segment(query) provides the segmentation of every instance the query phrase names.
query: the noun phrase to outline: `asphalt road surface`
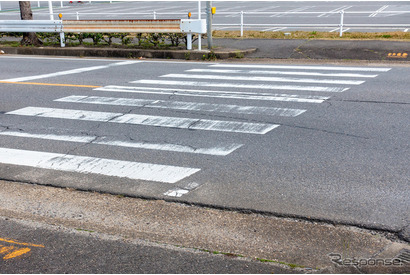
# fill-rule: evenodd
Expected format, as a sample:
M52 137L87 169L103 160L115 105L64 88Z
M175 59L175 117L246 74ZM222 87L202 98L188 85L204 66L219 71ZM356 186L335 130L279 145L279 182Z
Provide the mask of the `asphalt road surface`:
M68 230L55 227L47 227L34 223L26 224L10 220L0 219L0 246L1 250L0 269L2 274L21 273L33 274L38 273L55 273L107 274L111 273L118 274L130 273L135 274L191 274L195 273L212 274L221 274L228 273L232 274L279 273L297 273L294 271L255 261L220 255L215 255L197 250L180 248L141 241L129 241L111 236L78 229Z
M375 65L361 64L329 65L191 62L2 56L0 62L0 179L67 187L140 197L181 201L219 207L272 213L283 216L308 218L396 231L409 225L409 153L410 119L409 69L407 65Z
M241 10L245 13L244 18L245 30L276 31L315 30L334 32L339 32L340 16L340 11L345 11L344 24L370 24L366 27L348 26L344 28L343 32L368 31L400 31L407 32L410 25L396 27L395 25L409 24L408 17L410 10L410 6L407 1L390 1L386 2L374 1L302 1L298 2L286 1L214 1L212 5L216 7L216 13L213 19L213 29L239 30L241 21L240 16ZM113 1L110 5L109 1L72 1L73 3L66 1L53 1L53 10L56 20L59 13L63 13L63 19L70 20L83 19L153 19L155 14L155 19L174 19L187 18L188 11L192 13L193 18L197 18L198 1L131 1L121 2ZM17 1L1 2L0 20L20 20ZM47 1L32 1L34 19L49 19ZM327 24L327 27L311 27L307 24ZM205 1L202 1L202 8L203 18L205 18ZM291 27L283 26L279 24L295 24Z

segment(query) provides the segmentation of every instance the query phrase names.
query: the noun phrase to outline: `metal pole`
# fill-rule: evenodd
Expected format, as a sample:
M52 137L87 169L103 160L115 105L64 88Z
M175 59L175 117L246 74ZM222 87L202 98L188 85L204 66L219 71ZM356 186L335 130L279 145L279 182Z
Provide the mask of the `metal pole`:
M344 16L344 11L342 11L344 10L340 11L341 15L340 28L340 36L341 38L343 34L343 30Z
M207 39L208 49L211 50L213 46L212 31L212 1L207 1L206 11L207 21Z
M63 1L60 1L60 5L62 9L64 6L63 5Z
M49 8L50 20L54 20L53 12L52 1L48 1Z
M242 10L240 14L241 14L240 18L241 16L241 21L240 26L241 38L243 35L243 25L244 17L243 19L244 15L244 13Z
M198 33L198 50L201 51L202 49L202 43L201 38L202 38L200 33ZM200 21L201 17L201 1L198 1L198 18Z
M76 12L76 17L78 21L79 19L79 12Z
M0 12L1 10L1 2L0 4Z
M153 11L153 19L156 20L156 11Z

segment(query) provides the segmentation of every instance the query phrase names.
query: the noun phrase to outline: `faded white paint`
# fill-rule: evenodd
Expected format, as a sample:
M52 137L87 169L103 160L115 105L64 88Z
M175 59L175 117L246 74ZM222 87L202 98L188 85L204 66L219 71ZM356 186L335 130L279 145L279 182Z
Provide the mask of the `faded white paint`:
M273 69L288 69L315 70L338 71L352 71L373 72L386 72L391 70L391 68L387 68L365 67L343 67L333 66L335 67L327 66L302 66L280 65L261 65L241 64L215 64L209 66L213 67L232 68L243 68L250 69L254 68Z
M186 89L145 87L125 86L119 86L112 85L94 89L94 90L103 91L132 93L151 94L159 94L172 95L196 97L226 98L229 99L255 100L274 101L294 102L303 103L321 103L330 98L323 96L295 95L287 94L278 94L254 92L244 92L224 91L202 90Z
M0 148L0 163L15 165L26 166L38 168L88 174L97 174L101 175L141 180L169 183L175 183L201 170L200 169L144 163L117 160L89 157L62 154L12 149L4 148Z
M258 89L281 90L291 90L304 91L327 92L344 92L350 88L332 87L308 86L281 85L252 84L215 83L207 82L185 81L175 81L153 80L137 80L130 83L146 84L157 85L166 85L168 86L173 85L177 86L204 87L210 87L229 88L252 89Z
M265 115L274 115L295 117L305 112L307 110L285 108L263 107L220 104L200 103L175 101L153 100L126 98L100 97L94 96L69 96L60 99L54 100L60 102L85 103L90 104L104 105L125 106L168 109L207 112L215 112L232 113L258 115L258 114Z
M249 74L272 75L290 75L309 76L332 77L342 77L365 78L373 78L379 76L375 74L367 74L345 73L321 73L317 72L297 71L282 71L268 70L270 71L264 70L237 70L215 69L192 69L184 71L186 72L207 73L214 73L237 74Z
M270 131L279 126L275 124L251 123L245 122L226 121L172 117L151 116L147 115L129 114L102 112L66 109L49 108L28 107L6 113L9 115L16 115L41 117L78 120L107 122L132 124L150 126L166 127L186 129L231 132L254 134L265 134Z
M132 148L167 151L186 153L201 154L220 156L225 156L229 154L243 146L243 144L237 144L233 143L229 144L219 144L214 147L205 148L181 145L179 144L161 143L135 142L112 140L108 140L107 137L87 136L70 136L64 135L42 134L36 134L23 132L9 131L0 132L0 135L28 138L32 138L50 140L72 142L85 143Z
M274 82L283 82L300 83L323 84L350 85L359 85L364 83L366 81L348 80L319 79L298 78L282 77L263 77L255 76L255 77L237 76L210 75L185 74L167 74L160 77L173 78L179 78L198 79L221 80L246 81L251 81Z
M165 196L173 197L177 197L178 198L189 193L189 190L183 189L176 188L172 189L164 193Z

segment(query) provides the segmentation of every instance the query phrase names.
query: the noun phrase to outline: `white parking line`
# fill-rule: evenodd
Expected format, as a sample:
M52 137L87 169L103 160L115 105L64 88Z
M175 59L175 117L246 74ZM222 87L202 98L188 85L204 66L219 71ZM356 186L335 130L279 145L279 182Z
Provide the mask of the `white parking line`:
M332 15L334 15L334 13L340 12L340 11L349 9L350 8L354 6L344 6L337 8L326 13L321 14L316 17L328 17Z
M265 107L253 106L246 106L222 104L188 102L176 101L152 100L125 98L102 97L92 96L76 96L74 95L55 100L53 101L62 102L81 103L103 105L128 106L150 108L170 109L192 111L209 112L235 113L239 114L283 116L295 117L305 112L307 110L284 108Z
M243 146L243 144L219 144L213 147L205 148L190 146L186 146L178 144L162 143L137 142L133 141L108 140L108 137L86 136L74 136L46 134L36 134L23 132L9 131L0 132L0 135L27 138L31 138L49 140L60 141L95 144L113 146L142 149L153 150L168 151L186 153L201 154L219 156L225 156L229 154Z
M331 87L309 86L280 85L275 85L257 84L253 85L245 84L216 83L205 82L187 81L173 81L151 80L137 80L130 83L148 84L157 85L175 85L197 87L208 87L229 88L252 89L257 89L280 90L306 91L323 92L343 92L348 90L350 88Z
M200 171L200 169L154 164L135 162L107 159L72 155L11 149L5 148L0 148L0 163L33 167L38 168L88 174L98 174L102 175L140 180L169 183L175 183Z
M253 123L244 122L228 121L198 119L175 117L168 117L118 113L102 112L66 109L49 108L31 107L28 107L6 113L9 115L15 115L64 119L88 121L92 121L118 123L130 124L148 126L152 126L184 129L229 132L252 134L266 134L280 125L275 124Z
M371 17L376 17L378 14L379 13L383 11L384 10L390 6L386 5L382 7L373 13L368 16Z
M221 98L235 99L252 100L279 101L306 103L321 103L330 97L318 96L300 95L282 94L278 94L254 92L247 92L249 93L242 92L224 91L202 90L167 88L146 87L126 86L119 86L112 85L94 89L94 90L103 91L132 93L153 94L158 94L182 96L200 97Z
M340 30L340 28L336 28L336 29L331 30L328 32L339 32ZM343 29L342 32L343 33L351 29L352 28L345 28L347 29Z
M287 28L288 27L274 27L276 28L271 28L260 30L265 32L267 31L271 31L274 32L283 30Z
M312 6L304 6L306 7L301 7L294 9L286 11L284 11L281 13L276 14L269 16L272 17L282 17L292 13L299 12L301 12L308 9L314 7Z

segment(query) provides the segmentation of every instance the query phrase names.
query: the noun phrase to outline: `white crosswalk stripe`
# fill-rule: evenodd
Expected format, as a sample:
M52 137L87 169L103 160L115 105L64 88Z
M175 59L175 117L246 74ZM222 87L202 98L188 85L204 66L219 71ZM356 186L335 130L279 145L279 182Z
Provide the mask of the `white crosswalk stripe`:
M175 183L201 170L200 169L179 167L175 166L153 164L125 161L72 155L13 149L4 148L0 148L0 163L7 164L27 166L37 168L49 169L63 171L90 174L99 174L107 176L122 177L139 180L154 181L169 183Z
M156 80L138 80L130 83L143 84L162 85L173 86L171 85L179 86L202 87L207 87L230 88L253 89L283 90L302 91L327 92L335 92L335 93L347 91L350 88L334 87L312 86L279 85L255 84L248 84L226 83L203 82L191 81L178 81Z
M328 66L303 66L281 65L262 65L240 64L214 64L209 67L230 68L241 68L252 69L256 68L263 69L285 69L308 70L314 70L337 71L350 71L371 72L387 72L391 70L391 68L387 68L365 67L350 67Z
M41 139L59 141L83 143L104 145L113 146L144 149L151 150L156 150L178 152L184 153L201 154L219 156L225 156L233 152L243 146L243 144L234 144L236 143L224 144L221 143L216 146L207 148L201 147L186 146L178 144L162 143L140 142L131 141L111 140L107 137L89 136L83 136L44 134L39 134L23 132L9 131L0 132L0 135L6 136Z
M277 101L307 103L321 103L330 98L326 96L310 96L302 95L280 94L253 92L222 91L208 90L179 89L175 88L138 87L136 86L122 86L110 85L104 87L93 89L97 91L104 91L143 94L152 94L173 95L195 97L203 97L220 98L233 99L252 100Z
M373 74L368 74L346 73L325 73L315 72L293 71L288 71L266 70L238 70L216 69L191 69L184 72L207 73L212 73L235 74L249 74L272 75L290 75L309 76L332 77L342 77L365 78L374 78L379 75Z
M169 78L184 78L197 79L220 80L245 81L254 81L277 82L282 82L303 83L326 84L351 85L359 85L364 83L364 81L349 80L317 79L298 78L280 77L262 77L254 76L256 77L236 76L207 75L187 74L168 74L160 77Z
M280 124L240 121L236 121L232 118L220 120L186 117L203 113L225 113L228 118L238 113L243 121L249 115L282 117L277 119L292 119L305 113L308 109L302 104L322 103L330 98L329 93L340 93L348 91L352 86L361 85L367 80L376 78L379 73L388 72L392 68L358 67L273 65L246 64L210 64L206 67L190 68L181 73L175 73L160 75L156 78L131 80L129 86L110 85L93 89L93 92L104 92L104 96L72 95L54 99L55 105L78 104L85 108L91 105L138 107L139 114L132 114L128 112L101 112L85 110L60 108L27 107L5 113L5 115L108 123L127 124L148 127L161 127L185 130L212 131L219 135L237 136L229 133L265 135L280 126ZM199 172L201 168L184 167L168 163L157 164L55 153L5 148L0 148L0 163L53 170L110 176L139 180L174 184ZM217 141L206 142L206 146L194 146L195 140L190 140L189 145L169 142L158 142L146 140L127 140L107 136L50 134L26 131L3 130L0 134L1 138L35 139L52 142L68 142L129 149L173 152L177 154L193 154L220 157L225 157L246 145L241 143ZM161 109L165 112L180 111L177 116L157 116L143 114L148 108ZM179 197L187 194L192 190L175 186L163 195ZM164 95L206 99L212 102L195 102L183 100L157 99ZM14 79L20 81L56 76L53 73L33 77ZM301 104L305 108L286 108L285 104ZM115 97L111 95L121 93L126 94L130 97ZM218 103L218 101L234 100L235 104ZM79 73L79 70L71 70L57 74ZM111 66L117 66L135 63L119 62ZM90 67L83 71L97 69L101 67ZM150 95L155 95L156 99L146 98ZM132 98L142 94L145 98ZM277 92L282 90L291 91L286 93ZM273 106L276 102L281 107Z
M307 110L283 108L249 106L245 106L222 104L199 103L193 102L170 101L160 100L148 100L142 99L122 98L87 96L71 96L55 100L59 102L84 103L106 105L129 106L151 108L171 109L180 110L216 112L246 114L256 115L254 114L271 115L286 116L295 117L305 112Z
M119 123L139 125L186 129L195 130L220 131L225 132L232 132L252 134L266 134L280 125L273 124L228 121L213 120L201 119L196 119L173 117L167 117L143 115L105 112L100 112L80 110L49 108L28 107L6 113L9 115L14 115L38 117L65 119L89 121Z

